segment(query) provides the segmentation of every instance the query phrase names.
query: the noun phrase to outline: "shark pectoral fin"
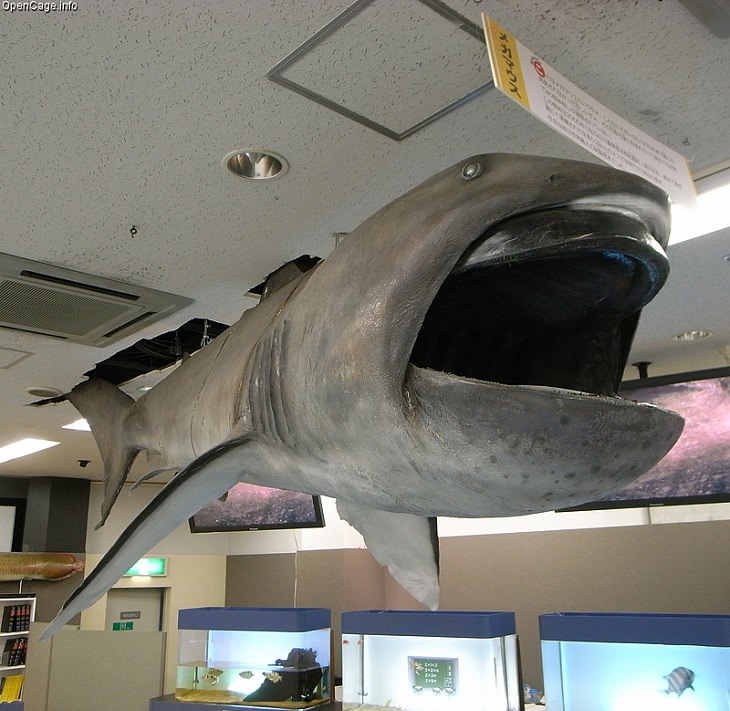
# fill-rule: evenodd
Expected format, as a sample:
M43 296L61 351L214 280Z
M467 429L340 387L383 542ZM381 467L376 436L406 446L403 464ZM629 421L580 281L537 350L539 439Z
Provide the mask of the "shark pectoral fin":
M436 519L401 513L394 513L362 507L349 501L337 500L337 508L341 517L361 533L368 549L377 561L387 569L400 585L416 599L431 609L437 609L439 600L439 567L438 538L436 532Z
M208 451L179 472L133 520L77 590L69 597L58 614L39 638L48 639L74 616L101 598L132 565L183 522L225 492L239 481L241 472L240 463L235 451L233 461L224 455L248 443L248 438L230 440Z

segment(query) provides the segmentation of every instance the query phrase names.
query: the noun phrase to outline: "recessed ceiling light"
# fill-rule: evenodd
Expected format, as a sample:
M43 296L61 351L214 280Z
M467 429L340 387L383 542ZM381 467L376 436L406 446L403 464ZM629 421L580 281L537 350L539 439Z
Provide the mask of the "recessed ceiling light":
M253 149L245 151L236 151L229 154L223 159L224 166L232 173L238 177L254 180L270 180L285 175L289 167L286 159L279 155L266 151Z
M47 398L52 397L57 397L62 395L63 391L56 388L45 386L33 386L26 388L26 392L30 395L37 397Z
M694 341L707 339L713 335L711 331L703 330L691 330L675 335L674 337L676 340L684 342L689 341Z
M40 439L26 438L7 445L0 448L0 462L5 462L31 454L59 444L59 442Z
M68 424L62 426L63 429L82 431L90 431L90 427L86 419L82 418Z

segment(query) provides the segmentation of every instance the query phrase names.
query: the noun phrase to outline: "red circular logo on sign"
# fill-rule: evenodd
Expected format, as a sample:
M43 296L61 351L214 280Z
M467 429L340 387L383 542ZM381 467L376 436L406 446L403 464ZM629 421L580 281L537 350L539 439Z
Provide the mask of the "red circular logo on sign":
M541 78L545 78L546 72L539 59L533 56L530 61L533 67L536 72Z

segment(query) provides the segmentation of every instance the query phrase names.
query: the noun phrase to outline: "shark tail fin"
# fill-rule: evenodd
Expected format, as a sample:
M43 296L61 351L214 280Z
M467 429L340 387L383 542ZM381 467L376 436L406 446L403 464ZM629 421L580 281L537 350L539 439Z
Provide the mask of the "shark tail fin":
M101 527L106 520L121 490L134 460L140 449L126 442L124 436L124 422L134 404L135 400L107 381L99 379L91 379L76 386L65 396L88 422L104 463L104 500L102 506L101 519L96 528Z

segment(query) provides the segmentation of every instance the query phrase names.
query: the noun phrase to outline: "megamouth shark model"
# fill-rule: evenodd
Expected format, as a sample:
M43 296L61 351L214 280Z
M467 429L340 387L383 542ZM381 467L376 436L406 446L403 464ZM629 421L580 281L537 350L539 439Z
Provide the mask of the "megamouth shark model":
M641 308L658 292L667 275L668 203L662 191L638 177L603 166L541 157L499 154L474 156L434 176L374 214L318 265L288 282L285 278L237 322L136 401L103 381L86 381L66 395L89 422L106 465L105 519L138 451L158 453L179 472L133 521L45 631L46 637L103 595L132 564L183 521L240 481L336 497L339 514L361 532L370 551L410 593L429 607L438 606L437 516L486 517L536 513L599 498L637 478L664 456L678 438L683 424L679 415L615 396Z

